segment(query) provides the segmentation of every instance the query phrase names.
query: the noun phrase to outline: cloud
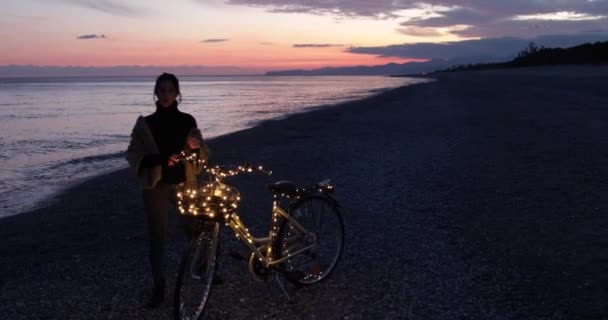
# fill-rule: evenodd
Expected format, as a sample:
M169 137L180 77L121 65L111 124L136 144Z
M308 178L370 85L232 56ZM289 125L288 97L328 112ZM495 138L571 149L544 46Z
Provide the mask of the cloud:
M229 41L231 39L221 38L209 38L211 39L207 39L200 41L203 43L216 43Z
M53 0L53 1L82 7L95 10L114 15L126 16L135 15L141 13L141 9L124 4L125 1L105 0Z
M589 14L566 11L561 11L559 12L548 13L525 15L519 15L514 17L513 20L547 20L554 21L552 20L565 21L576 21L599 20L607 17L604 15L593 15Z
M260 45L274 45L274 43L272 42L259 42Z
M431 17L422 19L423 18L415 18L405 21L400 24L402 26L435 27L447 27L457 25L475 25L487 23L492 21L496 18L484 12L476 9L469 8L457 7L455 8L449 8L436 12L437 14Z
M425 37L435 37L444 35L441 32L434 28L423 27L411 26L403 26L405 27L398 28L397 31L403 34L412 36Z
M463 37L498 37L508 35L518 37L532 37L555 34L568 34L573 35L580 34L584 34L586 30L605 30L608 25L608 19L602 19L600 20L585 20L581 21L563 20L503 20L482 24L475 25L452 32L453 33Z
M509 15L519 13L562 11L604 12L608 7L607 0L512 0L508 1L500 0L376 0L337 0L315 1L289 0L227 0L226 3L234 5L243 5L266 8L270 11L277 12L289 12L369 17L372 16L389 18L400 15L399 11L415 8L425 7L432 10L433 6L437 8L466 8L487 13L493 16L501 14Z
M300 13L356 18L397 19L401 20L399 32L421 36L436 36L431 31L414 27L432 28L466 26L466 28L457 28L451 33L463 37L489 37L512 36L520 37L559 33L576 33L584 30L605 29L608 24L608 0L434 0L328 0L324 1L278 0L225 0L228 4L250 6L264 8L269 12ZM559 29L555 30L556 25Z
M340 47L345 45L339 44L323 44L309 43L307 44L293 44L293 47L296 48L316 48L335 47Z
M568 47L588 42L604 41L608 40L608 33L597 33L593 34L569 35L550 35L531 38L525 38L507 37L437 43L422 43L369 47L349 47L345 51L355 54L370 54L382 57L393 57L417 59L442 59L446 60L461 59L468 59L474 62L482 62L499 61L513 58L520 51L526 47L531 41L540 46L551 47Z
M461 27L450 32L464 38L478 37L482 38L512 36L517 37L531 37L552 34L571 34L582 33L588 30L599 30L606 29L608 22L608 7L596 7L597 13L588 13L577 11L556 11L552 8L545 8L537 5L529 5L534 11L525 12L523 4L518 8L509 8L498 5L479 6L475 8L463 7L455 7L439 12L436 16L424 19L408 19L399 23L403 27L413 26L431 28L441 28L459 26ZM573 8L566 5L565 8ZM514 0L520 3L521 0Z
M85 34L87 35L82 35L77 37L77 39L104 39L107 37L103 34L98 35L94 34Z
M384 17L399 9L403 9L400 3L409 1L376 0L372 1L366 0L357 0L349 1L341 0L319 1L279 0L228 0L227 3L234 5L243 5L266 8L272 12L302 13L321 14L328 14L344 16Z

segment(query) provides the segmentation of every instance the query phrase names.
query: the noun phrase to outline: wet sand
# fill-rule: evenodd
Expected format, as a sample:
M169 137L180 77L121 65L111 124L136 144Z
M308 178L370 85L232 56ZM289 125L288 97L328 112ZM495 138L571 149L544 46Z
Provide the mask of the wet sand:
M231 259L226 253L242 247L226 231L222 235L221 273L225 284L214 286L209 306L209 319L608 319L608 97L606 68L559 67L549 68L439 74L436 82L395 89L371 98L273 121L210 141L212 161L224 163L260 163L275 173L269 178L254 176L234 180L244 199L242 218L258 236L268 225L271 196L263 187L268 182L287 179L303 185L331 177L337 187L336 198L341 202L346 225L345 253L333 276L324 283L294 291L294 303L288 303L274 283L257 283L249 276L245 262ZM141 308L150 286L146 224L136 179L125 169L88 180L64 192L48 207L0 220L0 319L169 319L173 292L169 292L163 308L151 311ZM185 244L178 218L171 214L166 267L170 288Z

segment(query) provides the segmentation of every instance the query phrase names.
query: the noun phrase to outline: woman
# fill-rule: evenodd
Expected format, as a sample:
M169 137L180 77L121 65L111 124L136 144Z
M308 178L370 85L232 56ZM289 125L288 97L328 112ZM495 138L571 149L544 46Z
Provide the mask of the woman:
M153 114L138 118L131 134L131 140L127 150L127 159L131 168L137 177L142 191L145 212L147 216L150 241L150 261L154 283L154 289L150 300L146 303L146 307L157 307L164 301L165 281L163 263L165 238L166 240L169 203L174 199L176 185L182 182L196 180L196 176L204 166L198 162L179 162L176 157L182 151L188 153L197 153L201 159L207 160L207 149L193 116L178 110L178 97L181 103L181 94L178 80L174 74L164 73L156 79L154 91L156 110ZM186 220L185 226L187 238L191 239L192 233Z

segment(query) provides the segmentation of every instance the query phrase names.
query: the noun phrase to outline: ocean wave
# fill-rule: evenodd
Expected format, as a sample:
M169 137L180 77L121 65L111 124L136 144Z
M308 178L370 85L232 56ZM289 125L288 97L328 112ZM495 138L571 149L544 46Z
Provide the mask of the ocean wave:
M55 164L49 166L49 169L54 169L81 164L91 164L97 162L120 159L125 157L125 151L121 151L119 152L111 153L80 157L79 158L75 158Z
M52 114L48 113L50 114L9 114L0 116L0 120L5 120L30 119L40 119L57 118L63 115L58 114Z
M2 142L0 145L3 149L2 158L11 158L20 154L29 155L56 155L67 154L77 152L94 152L100 148L105 148L109 145L113 145L121 143L127 143L129 136L123 135L115 135L114 137L104 138L92 138L88 139L84 138L79 140L39 140L35 139L29 140L10 141Z
M5 184L0 184L0 195L11 202L0 215L21 210L23 204L32 202L32 195L47 192L51 193L69 184L73 181L126 165L124 155L133 125L138 115L155 111L151 91L154 77L106 77L102 78L73 78L65 79L51 78L0 80L1 91L8 94L1 108L0 127L10 128L11 132L0 137L0 163L5 170L0 171L0 178ZM244 77L183 77L184 93L183 110L193 115L207 138L225 134L291 115L366 97L408 83L404 78L366 77ZM11 101L28 104L18 108L10 108L16 104Z

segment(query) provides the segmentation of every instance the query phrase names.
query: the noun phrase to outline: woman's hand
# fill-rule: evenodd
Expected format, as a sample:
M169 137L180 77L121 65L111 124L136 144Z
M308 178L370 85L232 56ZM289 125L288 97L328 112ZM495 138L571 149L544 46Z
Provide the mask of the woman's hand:
M196 128L194 128L188 137L187 142L189 148L192 149L197 149L201 148L201 144L203 143L203 139L200 130Z
M168 159L168 166L170 167L178 163L179 162L178 158L178 154L172 154L174 155L170 155Z
M200 148L200 142L198 138L199 137L194 136L190 136L192 137L189 137L187 142L190 149L196 149Z

